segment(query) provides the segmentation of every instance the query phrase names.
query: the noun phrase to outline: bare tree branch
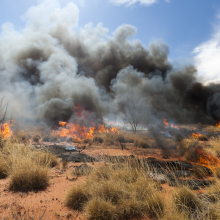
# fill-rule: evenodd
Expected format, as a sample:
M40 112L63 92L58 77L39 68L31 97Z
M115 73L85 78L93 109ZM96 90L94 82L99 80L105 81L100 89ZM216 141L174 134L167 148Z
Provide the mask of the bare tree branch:
M135 100L131 98L128 98L122 102L118 103L119 110L118 114L122 119L124 121L130 124L131 127L134 132L136 132L138 125L139 125L143 122L145 111L146 113L146 103L145 103L142 101L135 101Z

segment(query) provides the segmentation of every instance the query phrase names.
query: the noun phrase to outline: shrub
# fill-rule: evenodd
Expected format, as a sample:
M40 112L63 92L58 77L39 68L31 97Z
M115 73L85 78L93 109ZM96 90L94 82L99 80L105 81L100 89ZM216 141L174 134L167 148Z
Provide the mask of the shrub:
M146 141L141 139L141 140L136 139L134 143L134 146L141 148L145 148L144 149L152 147L147 143L149 142Z

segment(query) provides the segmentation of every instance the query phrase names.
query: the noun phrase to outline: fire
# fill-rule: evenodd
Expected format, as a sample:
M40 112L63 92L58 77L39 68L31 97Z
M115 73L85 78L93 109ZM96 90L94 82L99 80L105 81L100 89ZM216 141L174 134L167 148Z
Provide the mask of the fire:
M168 124L167 119L163 119L163 122L165 126L169 127L169 122Z
M210 155L202 150L203 149L199 148L195 150L197 151L196 152L199 156L198 162L197 160L196 162L197 164L202 165L209 168L210 169L214 171L216 167L220 167L220 159L214 156Z
M64 122L60 121L58 124L62 126L57 130L52 131L52 135L54 135L58 136L62 138L72 137L75 140L82 140L88 138L93 138L95 132L101 133L105 133L114 134L119 132L118 128L113 127L109 128L105 128L105 126L103 125L99 125L98 128L94 127L88 127L82 126L78 124Z
M13 135L13 131L12 133L10 126L10 122L7 122L3 124L0 124L0 137L4 137L2 138L6 139L12 136Z
M80 141L87 138L93 138L95 133L105 133L114 134L119 132L117 128L113 127L107 128L103 125L99 125L90 120L89 119L91 115L91 113L81 106L77 104L74 111L76 120L80 118L83 121L89 122L90 126L85 126L80 124L76 122L76 123L71 122L69 123L62 121L59 122L60 127L56 130L52 130L52 135L54 135L58 136L62 138L72 137L75 141Z
M179 129L179 127L172 124L170 125L171 124L166 121L168 120L163 118L163 122L166 127L171 127L172 128Z
M192 132L191 137L197 138L195 139L199 139L200 136L201 138L202 134L198 133L193 133Z
M216 125L219 129L220 128L220 121L216 123Z

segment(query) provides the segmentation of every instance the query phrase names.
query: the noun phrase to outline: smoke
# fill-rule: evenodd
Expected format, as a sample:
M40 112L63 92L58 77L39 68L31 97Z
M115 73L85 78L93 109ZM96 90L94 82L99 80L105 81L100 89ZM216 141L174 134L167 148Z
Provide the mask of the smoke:
M56 0L46 0L36 6L31 7L23 17L26 25L22 31L18 32L12 24L8 23L3 25L0 37L0 97L4 97L9 101L10 113L18 119L27 118L37 121L42 121L52 125L61 120L67 121L73 118L75 106L79 104L92 113L92 117L101 122L104 116L119 111L121 105L125 109L129 99L139 103L132 106L144 106L145 111L142 116L142 123L153 123L158 119L165 117L180 123L192 123L196 122L211 123L220 118L219 112L220 104L220 85L205 85L197 82L197 72L194 66L173 67L168 58L169 52L169 46L160 40L151 43L147 49L139 40L133 40L137 30L134 26L124 24L119 27L111 34L101 23L94 27L91 23L82 28L78 28L79 11L76 5L71 3L62 8ZM134 107L134 112L139 110Z

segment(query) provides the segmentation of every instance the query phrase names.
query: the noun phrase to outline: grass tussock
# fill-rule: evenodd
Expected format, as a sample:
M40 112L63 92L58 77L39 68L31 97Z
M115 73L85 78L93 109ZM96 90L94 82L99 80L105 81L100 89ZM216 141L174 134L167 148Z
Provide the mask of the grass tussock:
M10 173L11 177L10 182L10 188L11 190L22 191L26 192L27 191L35 191L42 190L46 189L49 184L48 168L44 167L43 167L34 163L30 160L27 160L18 165L18 163L15 168L14 166Z
M58 160L55 155L48 153L50 152L36 150L34 147L22 144L18 144L17 142L12 142L9 138L5 143L3 147L0 151L0 174L1 178L8 176L10 177L10 189L20 191L32 191L43 190L48 186L49 182L49 178L48 171L49 167L57 166Z
M147 176L145 170L132 168L129 165L119 166L115 169L109 165L104 167L93 169L93 170L89 177L83 185L74 186L68 193L65 201L66 205L75 209L84 210L86 216L90 219L120 219L141 217L147 215L157 218L163 214L165 209L165 204L160 194L160 188L157 183Z
M197 209L201 209L202 205L202 204L201 200L197 197L195 193L186 187L181 187L175 192L173 196L174 204L176 208L179 212L188 212L190 213L196 211Z
M0 179L6 178L8 175L7 164L4 156L1 152L0 155Z

